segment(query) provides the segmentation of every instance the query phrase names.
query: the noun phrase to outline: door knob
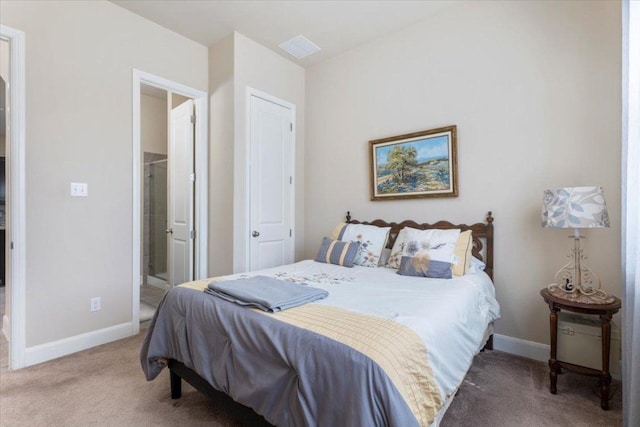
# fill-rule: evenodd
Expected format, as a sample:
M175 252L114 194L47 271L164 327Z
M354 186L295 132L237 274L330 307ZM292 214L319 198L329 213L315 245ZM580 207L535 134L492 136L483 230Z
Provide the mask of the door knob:
M260 235L261 234L257 231L253 231L252 234L253 237L259 237Z
M173 232L172 228L170 228L164 231L168 234L172 234Z

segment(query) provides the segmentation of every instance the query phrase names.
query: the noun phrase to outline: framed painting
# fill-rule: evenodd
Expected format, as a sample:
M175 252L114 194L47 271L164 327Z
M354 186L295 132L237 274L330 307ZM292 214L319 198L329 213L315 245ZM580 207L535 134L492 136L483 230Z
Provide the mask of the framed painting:
M370 141L371 157L371 200L382 200L406 198L439 197L458 197L457 168L457 148L456 125L445 127L408 134Z

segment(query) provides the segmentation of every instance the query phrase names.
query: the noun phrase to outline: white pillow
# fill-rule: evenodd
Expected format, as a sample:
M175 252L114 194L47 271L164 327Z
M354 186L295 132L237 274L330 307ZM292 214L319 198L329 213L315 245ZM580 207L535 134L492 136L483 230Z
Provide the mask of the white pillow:
M390 254L389 259L385 267L399 269L400 267L403 252L405 243L405 227L399 231Z
M472 256L470 262L469 268L467 269L467 273L474 274L484 270L486 268L486 264L474 256Z
M385 248L382 249L378 266L382 267L387 265L388 262L391 254L391 249L385 247Z
M370 267L378 267L382 251L386 244L388 236L391 227L379 227L371 225L357 224L347 224L344 228L340 240L345 241L360 242L360 247L359 252L353 264Z
M428 255L431 260L454 263L458 260L455 254L455 246L461 231L460 229L451 229L443 230L437 229L421 230L408 227L404 228L405 233L404 238L405 242L402 254L404 256L414 257L420 255Z

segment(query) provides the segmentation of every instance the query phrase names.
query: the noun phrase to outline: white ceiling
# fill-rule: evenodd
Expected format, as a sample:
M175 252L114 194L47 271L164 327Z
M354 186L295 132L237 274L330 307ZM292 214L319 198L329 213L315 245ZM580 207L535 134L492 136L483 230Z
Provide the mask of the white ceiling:
M366 42L419 21L445 7L456 4L451 0L403 1L321 1L300 0L292 1L227 1L187 0L183 1L167 0L110 0L114 3L158 24L206 46L211 46L235 30L300 65L306 67L335 56ZM314 55L298 60L281 50L278 45L300 33L323 49Z

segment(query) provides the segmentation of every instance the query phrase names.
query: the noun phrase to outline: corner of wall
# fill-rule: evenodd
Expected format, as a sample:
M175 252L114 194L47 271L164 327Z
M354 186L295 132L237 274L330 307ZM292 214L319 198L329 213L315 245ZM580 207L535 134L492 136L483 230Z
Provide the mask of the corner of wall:
M222 247L227 248L233 247L233 232L229 225L233 223L233 201L234 197L233 184L233 168L235 131L234 126L235 119L234 104L234 72L235 64L234 57L235 35L234 32L209 48L209 91L210 113L209 190L209 239L208 244L210 256L208 266L209 275L221 275L231 273L233 268L233 250L215 250Z

